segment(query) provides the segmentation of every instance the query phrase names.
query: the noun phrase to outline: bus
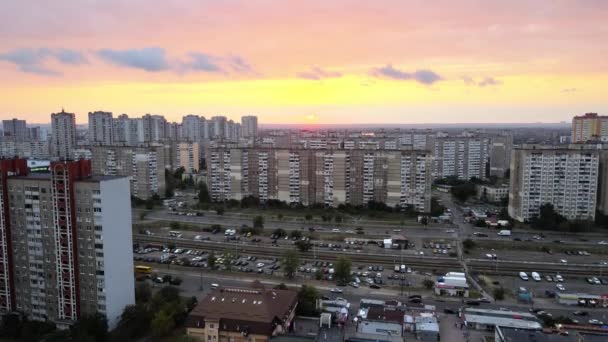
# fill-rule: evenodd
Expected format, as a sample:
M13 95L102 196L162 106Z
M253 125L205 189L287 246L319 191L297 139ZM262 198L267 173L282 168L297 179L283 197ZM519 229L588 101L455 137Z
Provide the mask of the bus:
M168 233L170 237L176 238L180 238L182 237L182 233L178 231L169 231L169 233Z
M135 267L135 272L138 273L149 274L152 272L152 268L150 266L146 266L138 265L136 266Z

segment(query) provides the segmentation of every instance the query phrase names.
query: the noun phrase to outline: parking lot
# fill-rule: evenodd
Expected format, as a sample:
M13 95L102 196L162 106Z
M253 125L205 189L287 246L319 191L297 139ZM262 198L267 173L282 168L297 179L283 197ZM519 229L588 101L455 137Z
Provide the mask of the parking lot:
M565 276L561 276L564 281L557 281L557 274L544 273L539 270L540 281L533 280L530 273L526 273L529 277L529 281L524 281L516 274L512 276L494 276L485 278L499 283L493 286L501 286L515 295L521 286L532 292L534 298L538 298L553 299L556 293L569 293L567 294L577 293L599 295L608 293L608 279L603 279L605 284L591 284L584 278L578 278ZM563 286L563 290L559 290L557 286Z
M536 251L532 250L493 248L486 248L478 247L469 252L470 257L482 259L487 258L493 258L494 254L500 260L527 261L533 260L537 261L570 264L604 264L608 269L608 256L595 254L583 248L574 248L563 251L555 251L547 248Z
M421 273L404 264L403 268L396 260L397 264L390 265L352 264L351 269L352 279L346 284L340 284L354 287L367 286L376 289L387 286L419 287L424 279L433 279L433 275L427 272ZM150 244L137 247L134 252L135 265L139 261L150 263L155 263L171 265L178 265L206 270L210 270L209 259L210 252L199 249L189 249L176 246L172 249L162 246ZM272 276L283 276L282 261L278 258L260 258L250 255L237 255L236 251L227 250L223 253L215 253L215 270L262 274ZM296 277L301 278L335 282L334 274L335 274L334 264L327 261L318 260L314 261L302 261L297 268Z

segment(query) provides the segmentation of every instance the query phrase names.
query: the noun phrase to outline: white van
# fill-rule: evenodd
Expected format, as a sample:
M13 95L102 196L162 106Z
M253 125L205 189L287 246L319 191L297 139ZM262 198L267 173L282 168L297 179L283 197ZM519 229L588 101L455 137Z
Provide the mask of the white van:
M499 236L511 236L511 231L509 230L501 230L496 234Z
M522 280L527 281L529 280L528 276L525 272L521 272L520 271L519 276Z
M211 289L215 290L216 289L220 286L218 285L220 284L214 283L211 284Z
M531 275L532 279L538 282L542 280L541 279L540 274L536 272L532 272Z

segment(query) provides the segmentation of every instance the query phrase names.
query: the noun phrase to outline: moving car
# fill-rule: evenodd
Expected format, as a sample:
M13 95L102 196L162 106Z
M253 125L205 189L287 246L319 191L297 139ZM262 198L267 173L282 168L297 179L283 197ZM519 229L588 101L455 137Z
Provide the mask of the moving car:
M343 290L339 288L331 288L330 291L332 293L343 293Z

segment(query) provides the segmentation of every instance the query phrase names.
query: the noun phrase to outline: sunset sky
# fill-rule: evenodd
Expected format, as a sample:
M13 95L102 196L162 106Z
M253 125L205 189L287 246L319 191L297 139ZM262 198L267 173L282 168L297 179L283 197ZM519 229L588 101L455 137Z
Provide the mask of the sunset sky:
M161 114L179 122L184 114L225 115L236 120L242 115L257 114L261 123L411 123L548 122L569 121L573 115L588 112L608 113L608 0L515 0L505 1L471 0L367 1L225 0L104 0L54 1L17 0L0 2L0 118L17 117L40 123L48 122L50 113L64 109L77 114L77 123L86 123L88 111L101 110L138 117L146 113Z

